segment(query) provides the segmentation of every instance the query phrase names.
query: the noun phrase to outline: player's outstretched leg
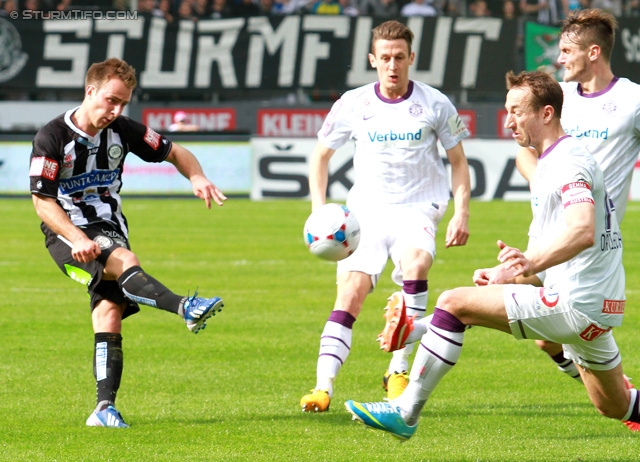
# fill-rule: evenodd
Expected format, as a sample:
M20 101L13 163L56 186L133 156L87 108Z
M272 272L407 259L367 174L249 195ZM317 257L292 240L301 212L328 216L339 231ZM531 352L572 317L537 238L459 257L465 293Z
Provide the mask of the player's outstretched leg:
M86 422L86 426L98 427L121 428L127 428L130 426L125 423L119 411L115 407L111 405L100 411L94 411L88 418Z
M400 409L390 402L360 403L349 399L345 404L347 411L351 413L353 419L371 428L387 432L404 441L412 437L417 428L418 424L411 426L407 425L400 413Z
M222 310L223 302L221 298L215 297L206 299L204 298L197 298L197 292L192 296L187 298L183 305L185 322L188 329L195 334L206 327L206 321L211 317Z

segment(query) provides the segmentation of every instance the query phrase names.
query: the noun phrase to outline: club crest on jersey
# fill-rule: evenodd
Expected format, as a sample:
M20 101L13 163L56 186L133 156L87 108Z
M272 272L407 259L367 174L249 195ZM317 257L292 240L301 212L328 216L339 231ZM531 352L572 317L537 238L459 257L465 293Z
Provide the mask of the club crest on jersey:
M604 103L602 108L604 112L611 114L615 112L617 110L617 106L616 105L613 101L609 101L609 102Z
M559 300L559 293L553 287L545 288L547 287L540 288L540 298L543 304L548 308L552 309L558 304Z
M117 144L112 144L114 145L109 146L107 151L110 158L114 160L120 159L123 155L123 148L121 145Z
M160 135L152 129L148 127L147 126L146 132L144 136L144 141L155 150L157 150L160 145Z
M414 117L418 117L423 114L423 109L421 105L416 103L413 103L409 108L409 114Z

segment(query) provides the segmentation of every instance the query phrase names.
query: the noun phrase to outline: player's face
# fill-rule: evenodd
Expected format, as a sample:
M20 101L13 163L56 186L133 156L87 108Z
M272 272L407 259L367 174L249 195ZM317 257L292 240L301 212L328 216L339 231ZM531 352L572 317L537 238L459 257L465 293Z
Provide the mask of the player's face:
M533 111L529 102L531 94L529 89L517 87L510 90L507 94L505 106L507 113L505 124L505 128L512 130L512 136L517 143L521 146L526 147L532 146L537 148L541 141L540 137L543 124L543 118L540 111Z
M370 53L369 58L371 66L377 70L381 91L384 96L391 99L397 98L405 94L408 88L409 80L409 68L412 64L415 56L413 52L410 53L408 45L406 41L402 39L394 40L377 40L375 44L375 55Z
M118 78L110 78L102 87L98 88L91 85L87 86L87 97L89 100L89 122L96 131L105 128L113 122L122 112L131 99L132 91Z
M582 49L575 42L570 40L566 34L562 34L559 41L559 47L560 53L558 57L557 62L565 68L563 79L566 82L585 82L591 79L590 62L589 56L590 54L590 48Z

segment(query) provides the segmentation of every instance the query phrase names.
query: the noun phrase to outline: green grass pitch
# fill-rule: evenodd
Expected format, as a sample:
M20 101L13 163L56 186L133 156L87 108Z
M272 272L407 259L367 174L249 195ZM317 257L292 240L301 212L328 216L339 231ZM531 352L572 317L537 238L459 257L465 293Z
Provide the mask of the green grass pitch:
M199 289L201 296L223 296L225 310L210 320L207 329L194 337L177 316L150 308L123 322L125 369L117 404L131 428L118 430L85 427L84 421L94 406L95 395L91 364L93 341L87 297L83 288L60 273L44 248L38 220L29 200L0 199L0 358L0 461L569 461L636 461L640 459L640 435L630 433L621 423L599 416L582 387L557 371L532 342L519 342L505 334L480 328L469 330L460 362L443 381L425 408L417 434L406 444L352 422L343 405L345 400L376 401L383 397L381 379L389 359L374 340L383 326L383 308L387 296L395 290L388 267L377 289L369 297L355 326L351 356L339 375L330 412L323 414L303 414L297 402L315 383L315 370L320 334L333 305L335 293L334 266L309 254L302 241L302 226L310 210L309 202L230 199L224 207L208 211L200 201L182 199L158 200L127 197L123 203L131 226L131 242L145 269L180 295ZM471 202L470 241L466 247L443 249L444 235L451 209L443 221L438 237L438 254L429 278L429 306L431 310L439 293L451 287L471 284L473 269L496 264L496 239L524 248L530 211L526 202ZM625 372L640 383L640 316L638 283L640 255L640 205L631 202L623 226L628 303L625 324L614 332L624 358Z

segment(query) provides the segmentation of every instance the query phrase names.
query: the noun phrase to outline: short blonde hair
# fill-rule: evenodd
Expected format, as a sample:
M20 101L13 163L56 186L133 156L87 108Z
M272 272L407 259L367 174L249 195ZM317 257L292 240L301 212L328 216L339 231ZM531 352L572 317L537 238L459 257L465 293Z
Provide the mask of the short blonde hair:
M131 90L135 89L137 85L136 73L135 69L126 62L118 58L111 58L101 62L92 64L88 69L85 80L85 86L92 85L98 89L100 88L113 77L119 78L125 85L125 86Z

